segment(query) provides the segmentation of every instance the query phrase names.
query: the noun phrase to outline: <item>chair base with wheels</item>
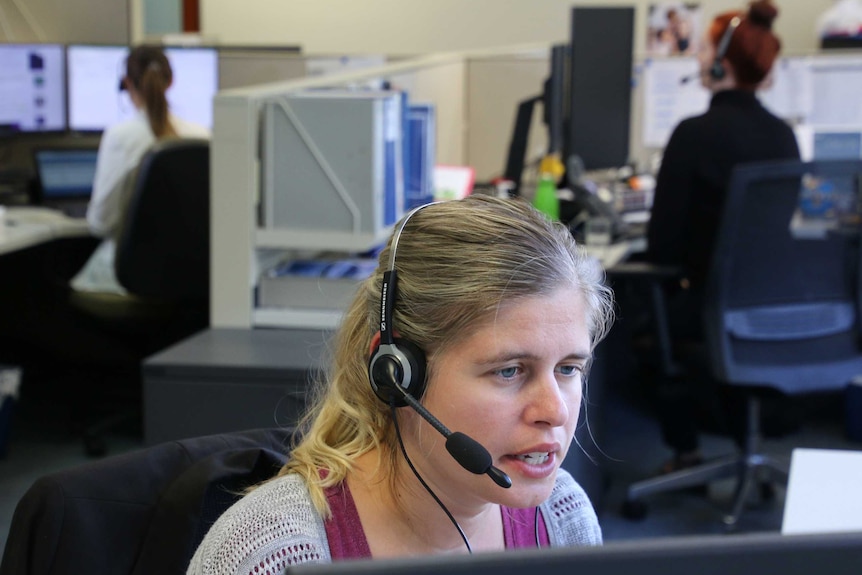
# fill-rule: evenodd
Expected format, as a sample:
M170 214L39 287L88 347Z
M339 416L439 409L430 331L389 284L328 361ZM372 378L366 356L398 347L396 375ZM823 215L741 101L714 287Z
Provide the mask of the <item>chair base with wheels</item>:
M69 299L72 309L78 314L81 327L111 337L116 346L104 351L103 356L91 360L81 368L91 373L100 383L96 408L100 411L84 423L83 442L86 454L93 457L104 456L107 451L106 435L112 431L132 425L139 430L142 426L143 399L142 394L143 384L140 368L142 362L147 357L194 334L208 326L208 304L206 300L196 301L164 302L131 296L73 291Z
M789 461L760 452L760 399L756 397L749 397L746 402L748 431L746 435L743 448L739 453L722 457L696 466L635 483L628 487L626 497L621 510L623 516L630 519L644 519L648 510L642 498L664 492L675 491L707 484L717 480L732 478L737 480L734 497L730 510L722 519L728 529L735 528L754 487L759 486L761 495L768 499L773 496L773 484L786 485L789 471Z

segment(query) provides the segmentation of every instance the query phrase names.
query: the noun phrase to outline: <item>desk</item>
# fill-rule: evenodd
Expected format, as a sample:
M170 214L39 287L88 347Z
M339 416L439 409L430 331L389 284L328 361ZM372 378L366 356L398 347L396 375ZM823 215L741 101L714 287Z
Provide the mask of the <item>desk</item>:
M20 224L8 222L0 225L0 255L22 250L49 241L52 237L50 226L42 224Z
M59 211L40 207L6 207L4 221L0 227L0 255L17 251L48 242L54 239L73 237L84 237L91 235L85 219L71 218Z
M596 246L584 245L584 248L588 255L598 260L605 269L611 268L624 261L633 254L638 253L643 253L646 249L646 238L638 238L619 241L606 246Z
M313 375L324 366L326 347L332 332L313 329L240 329L216 328L205 330L147 359L142 369L144 384L144 438L147 445L183 438L252 428L294 425L305 406L309 383Z

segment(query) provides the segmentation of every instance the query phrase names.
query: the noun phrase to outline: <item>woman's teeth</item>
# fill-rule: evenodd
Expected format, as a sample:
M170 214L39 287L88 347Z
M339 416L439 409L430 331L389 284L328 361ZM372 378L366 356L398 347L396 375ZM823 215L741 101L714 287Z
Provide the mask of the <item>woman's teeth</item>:
M539 465L545 463L549 458L549 454L546 452L535 452L515 456L519 459L531 465Z

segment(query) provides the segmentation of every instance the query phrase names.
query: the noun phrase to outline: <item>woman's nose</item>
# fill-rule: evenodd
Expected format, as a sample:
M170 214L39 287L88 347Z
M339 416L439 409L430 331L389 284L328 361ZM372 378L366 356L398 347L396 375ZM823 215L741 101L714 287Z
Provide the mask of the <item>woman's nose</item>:
M549 425L555 427L564 425L568 420L571 409L579 407L570 405L571 401L580 401L580 393L569 397L564 393L557 380L555 372L544 376L535 382L535 392L531 400L529 415L532 422Z

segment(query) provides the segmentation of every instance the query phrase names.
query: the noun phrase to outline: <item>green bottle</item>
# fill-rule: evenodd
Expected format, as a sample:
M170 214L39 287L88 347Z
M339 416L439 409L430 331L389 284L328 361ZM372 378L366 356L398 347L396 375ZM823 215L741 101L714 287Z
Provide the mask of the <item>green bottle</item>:
M539 173L539 181L535 190L533 201L533 206L539 211L543 213L550 219L555 221L559 220L559 201L557 195L557 180L562 174L562 163L554 153L545 157L540 164Z
M539 211L543 213L551 220L559 220L559 201L556 194L557 185L554 179L548 174L542 174L536 188L533 200L533 206Z

